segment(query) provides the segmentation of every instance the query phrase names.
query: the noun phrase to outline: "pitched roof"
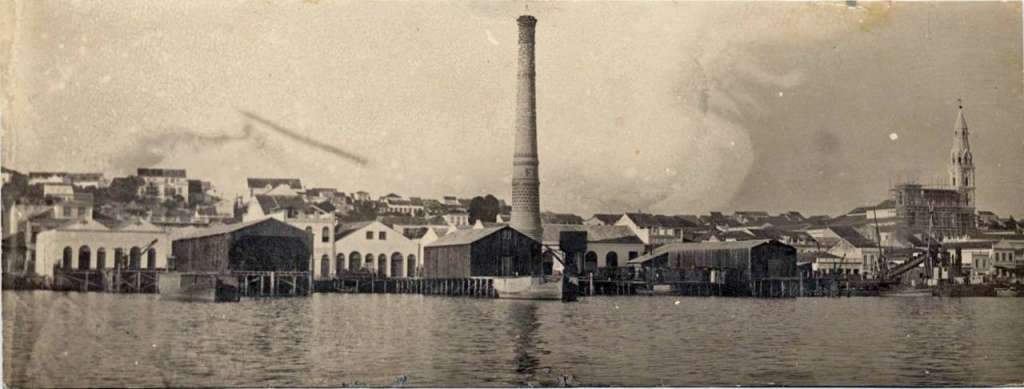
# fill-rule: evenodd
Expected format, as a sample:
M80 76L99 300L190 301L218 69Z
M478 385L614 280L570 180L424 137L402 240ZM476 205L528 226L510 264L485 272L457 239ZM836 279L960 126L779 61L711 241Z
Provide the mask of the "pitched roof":
M593 218L597 219L603 223L610 225L615 223L622 218L622 214L593 214Z
M629 261L630 264L637 264L646 262L671 252L698 251L723 250L747 250L774 241L772 240L745 240L743 241L711 242L679 243L672 243L663 245L657 248L652 252Z
M429 231L429 227L412 227L408 228L404 228L401 233L407 237L407 238L415 240L423 237Z
M240 230L245 228L272 220L276 220L272 218L264 218L256 220L233 224L218 225L200 229L183 229L172 234L172 240L188 239L192 239L213 236L225 234Z
M857 248L869 248L878 246L874 242L868 239L855 230L854 228L846 226L833 226L829 228L838 236L852 245Z
M315 204L315 206L328 213L333 212L337 210L337 208L334 204L329 201L326 201Z
M344 224L336 228L335 241L342 239L363 228L371 224L377 222L372 220L370 221L364 221Z
M247 178L247 183L249 188L264 188L268 186L275 187L282 185L286 185L294 189L302 188L301 180L294 178Z
M286 209L305 209L306 203L304 199L300 196L281 196L257 195L255 197L264 213L267 214Z
M441 237L433 243L427 245L426 247L438 247L471 244L492 234L499 231L511 227L505 226L495 226L493 227L487 227L476 229L467 229L457 230Z
M693 227L698 225L683 217L676 216L656 215L644 213L625 213L629 218L640 227L645 228L653 226L672 228L676 228Z
M564 231L587 231L587 241L591 243L626 243L643 244L643 242L628 226L600 225L551 224L543 224L543 239L545 243L558 243L560 240L560 234Z

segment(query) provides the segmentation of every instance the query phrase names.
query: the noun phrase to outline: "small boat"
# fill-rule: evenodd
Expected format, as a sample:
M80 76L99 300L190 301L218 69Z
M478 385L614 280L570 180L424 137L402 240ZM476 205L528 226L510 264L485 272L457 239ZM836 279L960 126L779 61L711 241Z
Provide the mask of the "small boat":
M172 272L159 274L159 293L161 299L178 301L205 302L239 301L238 289L239 285L238 278L230 275L214 274L196 274Z
M498 298L503 299L544 300L562 300L562 282L561 277L527 276L520 276L518 277L486 277L493 280L493 286Z

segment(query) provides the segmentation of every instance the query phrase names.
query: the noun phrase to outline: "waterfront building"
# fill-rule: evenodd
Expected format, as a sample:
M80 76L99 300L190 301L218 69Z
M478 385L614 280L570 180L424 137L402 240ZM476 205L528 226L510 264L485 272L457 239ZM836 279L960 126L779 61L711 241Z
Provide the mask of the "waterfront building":
M652 274L654 282L682 282L686 281L703 282L722 285L723 294L736 295L749 295L755 292L754 282L787 282L798 276L796 248L774 240L749 240L729 242L673 243L660 246L652 252L629 261L630 265L639 266L645 269L645 273Z
M425 247L424 252L424 278L457 278L540 275L544 270L540 260L541 246L539 242L509 226L496 226L477 229L457 230L446 235Z
M810 264L811 275L815 276L836 275L860 275L861 270L864 266L862 258L849 258L841 257L825 251L817 251L813 252L802 252L798 253L798 259L801 264Z
M422 264L419 254L419 246L417 242L405 236L402 232L398 231L379 221L365 221L340 225L334 239L335 261L335 268L336 275L342 271L368 271L383 277L412 277L418 274L417 270Z
M273 188L265 194L257 195L250 201L241 220L248 221L261 220L268 217L276 219L308 233L312 242L311 261L315 261L319 265L314 268L312 276L316 279L332 278L336 273L330 265L325 269L322 265L325 261L329 264L336 255L334 240L337 219L335 215L322 209L314 204L308 202L301 196L296 194L290 185L280 185Z
M829 253L849 261L857 262L861 263L860 274L870 278L878 275L879 269L879 261L881 258L881 252L877 243L860 234L856 229L846 226L834 226L828 228L829 234L825 235L825 239L834 239L828 250Z
M167 268L171 245L168 234L160 228L141 220L126 221L109 227L94 220L81 219L68 222L50 230L39 232L36 237L33 268L36 274L52 277L56 268L67 270L98 270L120 268L133 270L142 269L163 269Z
M273 218L264 219L181 232L173 237L172 249L174 261L169 270L181 272L275 271L310 272L311 236L305 231Z
M423 226L419 227L407 227L402 230L403 235L409 239L417 243L418 247L417 257L419 261L416 266L421 269L424 256L424 248L437 240L441 237L451 232L456 230L456 228L442 227L436 227ZM423 270L418 270L416 273L410 272L410 276L417 276Z
M604 225L558 224L544 224L544 244L546 249L558 250L561 257L565 258L566 253L560 250L560 240L562 231L585 231L587 235L586 249L576 268L583 274L596 272L600 269L624 267L628 261L637 257L644 253L645 245L632 229L626 226ZM553 258L545 257L545 273L562 272L563 266Z

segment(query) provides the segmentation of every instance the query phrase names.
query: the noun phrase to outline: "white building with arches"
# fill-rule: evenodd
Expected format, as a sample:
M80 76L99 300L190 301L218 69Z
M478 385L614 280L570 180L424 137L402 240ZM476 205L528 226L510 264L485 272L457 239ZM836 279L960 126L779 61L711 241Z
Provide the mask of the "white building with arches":
M348 271L370 271L380 276L401 278L418 275L418 269L422 267L422 260L419 256L419 243L408 238L401 233L379 221L365 221L367 222L350 223L339 227L335 239L334 244L336 255L332 264L328 264L335 272ZM317 266L325 266L320 261Z
M120 268L132 270L147 269L167 269L171 248L171 244L168 234L158 227L143 221L133 221L110 227L104 225L94 220L83 219L71 221L54 229L41 232L37 235L34 264L32 266L36 274L52 277L56 268L71 270L100 270Z

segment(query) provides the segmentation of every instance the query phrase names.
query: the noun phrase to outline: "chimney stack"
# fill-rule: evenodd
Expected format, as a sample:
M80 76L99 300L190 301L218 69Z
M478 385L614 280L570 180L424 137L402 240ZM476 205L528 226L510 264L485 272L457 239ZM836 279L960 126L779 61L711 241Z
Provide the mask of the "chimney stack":
M533 16L523 15L517 19L519 30L518 83L515 143L515 150L513 162L511 226L539 242L543 242L543 234L540 217L539 188L536 118L534 55L534 33L537 20Z

